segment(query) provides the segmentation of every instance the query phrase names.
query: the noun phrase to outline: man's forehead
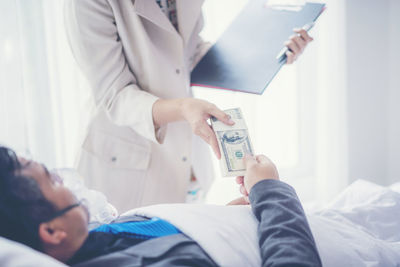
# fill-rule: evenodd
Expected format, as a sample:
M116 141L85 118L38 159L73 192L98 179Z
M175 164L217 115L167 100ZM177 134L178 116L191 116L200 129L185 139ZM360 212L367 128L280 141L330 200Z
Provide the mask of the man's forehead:
M21 173L25 176L31 179L34 179L38 184L42 192L47 199L53 201L58 198L54 193L54 190L52 189L49 177L48 178L49 174L45 166L35 161L31 160L22 159L21 161L20 159L21 167Z
M28 174L31 178L33 178L39 182L40 182L45 178L46 172L45 174L44 166L34 161L25 159L26 158L18 158L21 165L21 172L24 173Z

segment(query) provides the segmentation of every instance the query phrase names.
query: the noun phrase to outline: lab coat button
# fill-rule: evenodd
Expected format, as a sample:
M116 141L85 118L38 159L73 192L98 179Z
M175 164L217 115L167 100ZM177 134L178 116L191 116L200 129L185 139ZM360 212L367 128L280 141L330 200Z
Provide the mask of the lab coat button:
M116 157L112 157L111 160L112 162L116 162L117 160L117 158Z
M187 161L187 157L183 156L185 157L182 157L182 161L185 162Z
M176 69L176 74L180 74L180 69Z

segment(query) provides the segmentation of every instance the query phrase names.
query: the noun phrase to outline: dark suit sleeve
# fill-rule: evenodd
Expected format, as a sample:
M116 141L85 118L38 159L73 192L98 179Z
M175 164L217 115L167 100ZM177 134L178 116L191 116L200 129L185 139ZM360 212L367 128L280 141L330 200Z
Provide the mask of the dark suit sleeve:
M290 186L278 180L264 180L257 183L252 189L249 196L253 212L260 222L258 228L259 242L262 260L262 266L322 266L321 260L318 253L315 242L301 204L293 188Z

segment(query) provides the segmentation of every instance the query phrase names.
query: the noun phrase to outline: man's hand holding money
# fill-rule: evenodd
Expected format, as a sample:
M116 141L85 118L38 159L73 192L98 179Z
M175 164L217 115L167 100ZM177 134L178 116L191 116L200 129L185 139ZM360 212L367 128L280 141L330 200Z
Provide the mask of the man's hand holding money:
M240 191L247 203L249 203L248 198L248 194L253 186L257 183L262 180L270 179L274 179L279 180L279 174L273 162L269 158L264 155L260 155L254 156L250 155L246 155L244 159L244 163L246 167L246 172L244 176L240 176L236 177L236 181L240 186Z
M218 144L222 153L222 157L220 160L220 164L222 175L226 177L237 176L236 181L240 186L240 192L244 196L230 202L228 205L241 205L249 203L248 194L253 186L261 180L272 179L279 180L279 174L273 162L264 155L253 156L254 152L250 139L246 123L240 108L235 108L223 111L236 123L230 125L221 121L215 117L211 117L211 124L217 138Z

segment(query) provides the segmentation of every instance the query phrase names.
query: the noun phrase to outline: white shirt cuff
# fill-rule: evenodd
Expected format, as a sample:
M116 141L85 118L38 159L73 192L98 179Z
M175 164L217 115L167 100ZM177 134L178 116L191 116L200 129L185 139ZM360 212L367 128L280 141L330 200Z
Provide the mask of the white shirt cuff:
M155 130L153 119L153 111L152 113L153 104L160 98L140 89L139 89L137 85L132 84L125 87L118 95L109 108L107 112L113 122L118 125L131 127L136 132L147 139L159 144L163 143L166 132L166 125Z

